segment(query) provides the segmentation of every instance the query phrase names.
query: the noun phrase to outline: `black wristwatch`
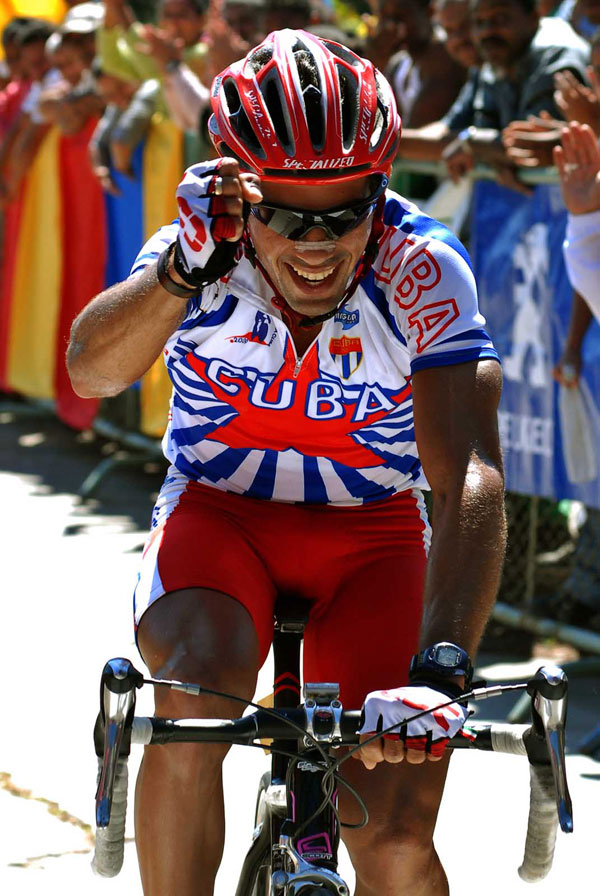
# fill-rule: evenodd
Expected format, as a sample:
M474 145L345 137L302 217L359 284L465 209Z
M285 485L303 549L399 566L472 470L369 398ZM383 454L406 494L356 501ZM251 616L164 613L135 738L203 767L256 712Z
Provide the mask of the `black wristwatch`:
M456 677L464 676L465 684L465 690L469 688L473 674L473 669L469 655L463 649L451 642L439 642L417 653L412 657L409 669L409 681L437 679L450 680Z

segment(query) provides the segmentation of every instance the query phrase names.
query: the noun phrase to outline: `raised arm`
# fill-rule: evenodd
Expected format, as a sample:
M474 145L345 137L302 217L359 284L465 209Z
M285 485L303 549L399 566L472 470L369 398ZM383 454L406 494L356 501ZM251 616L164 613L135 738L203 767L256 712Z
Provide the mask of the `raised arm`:
M501 373L499 364L491 359L443 367L433 367L415 373L412 379L416 438L423 467L433 493L433 533L425 592L425 605L421 635L421 647L445 640L453 641L473 656L494 602L500 578L505 548L504 483L497 424L497 410L501 389Z
M244 225L242 203L263 200L255 175L240 174L238 162L229 158L202 164L189 168L177 191L181 224L171 235L178 238L175 250L169 254L166 272L161 275L156 260L139 274L102 292L82 311L73 324L66 362L74 389L81 397L100 397L118 394L142 376L161 353L166 342L185 317L188 298L201 292L201 283L213 282L230 270L234 262L235 247L241 237ZM165 249L170 243L169 232L163 244Z

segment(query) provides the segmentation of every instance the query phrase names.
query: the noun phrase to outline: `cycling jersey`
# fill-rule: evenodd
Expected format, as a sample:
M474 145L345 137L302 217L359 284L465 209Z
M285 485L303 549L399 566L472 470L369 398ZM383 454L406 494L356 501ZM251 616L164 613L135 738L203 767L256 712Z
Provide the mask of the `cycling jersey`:
M376 261L348 303L323 325L317 337L302 357L297 356L289 330L271 301L274 291L246 255L229 275L188 302L186 317L165 345L164 358L173 386L168 425L163 442L164 453L172 465L171 474L237 494L278 501L349 505L380 500L403 491L428 487L418 456L414 433L411 376L419 370L497 356L478 310L475 283L465 249L448 229L393 192L387 192L384 219L385 226ZM132 269L132 277L157 258L163 248L176 238L178 221L161 228L143 248Z

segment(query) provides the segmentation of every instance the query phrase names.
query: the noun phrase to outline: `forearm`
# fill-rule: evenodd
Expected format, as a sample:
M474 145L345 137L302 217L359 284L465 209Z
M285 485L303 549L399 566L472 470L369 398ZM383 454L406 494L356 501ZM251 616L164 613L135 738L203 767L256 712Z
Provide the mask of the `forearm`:
M474 655L494 602L499 584L506 542L503 475L499 465L472 454L463 482L449 493L434 493L433 537L428 566L421 637L421 648L444 640L453 641Z
M600 301L598 297L598 276L600 272L600 236L600 210L584 214L577 215L569 214L564 250L565 260L569 279L574 289L578 291L588 303L595 316L600 318Z
M399 146L398 155L399 159L427 161L440 161L444 148L456 137L442 122L435 122L424 127L415 129L409 128L403 129Z
M576 291L574 291L568 332L564 350L580 354L584 338L593 319L592 313L584 298Z
M116 395L143 376L162 352L167 340L185 317L186 301L170 294L158 283L155 262L136 277L113 286L95 298L74 321L67 356L67 364L74 390L82 397L100 397ZM177 275L170 269L170 276L177 280Z

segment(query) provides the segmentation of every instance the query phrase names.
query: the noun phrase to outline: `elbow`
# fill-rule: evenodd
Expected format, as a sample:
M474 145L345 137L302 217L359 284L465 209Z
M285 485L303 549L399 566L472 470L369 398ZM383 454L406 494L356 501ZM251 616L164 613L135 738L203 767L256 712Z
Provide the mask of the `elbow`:
M72 388L79 398L99 398L112 397L120 393L126 386L119 384L100 374L91 363L83 345L72 338L66 353L66 365Z

